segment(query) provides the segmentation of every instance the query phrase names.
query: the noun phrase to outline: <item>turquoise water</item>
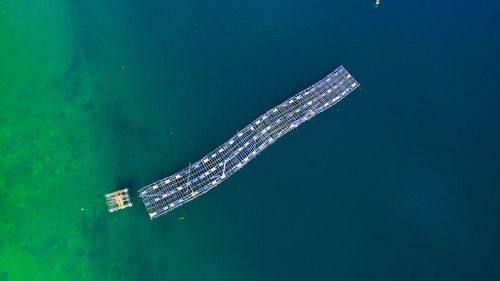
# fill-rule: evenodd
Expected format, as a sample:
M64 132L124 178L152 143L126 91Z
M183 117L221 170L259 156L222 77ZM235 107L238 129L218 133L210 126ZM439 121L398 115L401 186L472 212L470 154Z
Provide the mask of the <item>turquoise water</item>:
M221 1L201 4L194 1L89 1L51 0L43 4L5 0L0 6L0 175L0 280L498 280L499 245L500 121L498 86L500 59L500 6L497 1L383 1L377 9L372 1ZM326 75L341 64L363 85L339 104L287 135L214 191L152 222L139 200L133 208L108 215L102 194L127 186L134 193L144 185L182 169L228 139L257 116Z

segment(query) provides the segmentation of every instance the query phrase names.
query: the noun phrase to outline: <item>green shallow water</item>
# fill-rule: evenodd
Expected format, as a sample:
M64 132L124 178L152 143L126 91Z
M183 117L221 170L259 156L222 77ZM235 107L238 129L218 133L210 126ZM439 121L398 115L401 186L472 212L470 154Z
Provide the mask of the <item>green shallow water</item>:
M495 2L442 1L398 2L385 1L376 9L370 1L270 1L201 3L190 1L96 1L53 0L41 1L0 1L0 280L439 280L496 280L499 275L499 165L500 121L498 87L500 38L498 32L500 6ZM140 201L134 200L135 207L108 215L103 194L128 186L133 193L146 184L184 168L226 140L258 115L323 77L342 63L363 86L336 106L287 135L224 184L199 199L155 221L150 221Z

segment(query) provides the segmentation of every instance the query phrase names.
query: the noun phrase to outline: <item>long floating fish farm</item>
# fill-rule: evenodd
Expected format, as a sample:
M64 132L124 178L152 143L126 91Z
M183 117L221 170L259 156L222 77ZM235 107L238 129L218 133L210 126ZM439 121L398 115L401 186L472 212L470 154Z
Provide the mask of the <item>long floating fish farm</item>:
M347 71L345 67L341 66L313 85L266 112L237 133L226 142L201 159L177 173L146 186L139 190L139 194L145 205L151 220L167 213L207 192L218 185L231 176L278 139L301 124L334 105L356 89L360 85Z

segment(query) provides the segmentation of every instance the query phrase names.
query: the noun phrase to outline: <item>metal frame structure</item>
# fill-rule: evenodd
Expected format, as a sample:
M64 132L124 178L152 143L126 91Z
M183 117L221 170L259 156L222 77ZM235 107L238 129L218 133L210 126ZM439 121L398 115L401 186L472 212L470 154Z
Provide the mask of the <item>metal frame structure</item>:
M321 80L268 111L252 122L223 144L201 159L177 173L146 186L139 190L139 195L143 201L151 219L156 218L192 200L213 188L232 175L279 138L311 118L334 105L357 88L359 84L347 71L345 67L341 66Z

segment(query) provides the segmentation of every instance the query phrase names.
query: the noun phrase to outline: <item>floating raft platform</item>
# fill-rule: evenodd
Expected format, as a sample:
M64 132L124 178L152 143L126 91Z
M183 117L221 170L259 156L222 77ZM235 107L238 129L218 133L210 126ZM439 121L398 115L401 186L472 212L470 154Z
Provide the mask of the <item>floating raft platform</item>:
M151 219L156 218L194 199L210 190L235 173L275 141L287 133L318 114L331 107L355 90L360 85L347 71L345 67L341 66L315 84L293 96L277 106L269 110L252 122L223 144L197 162L170 176L150 184L139 190L139 195L142 199Z
M132 203L127 188L126 188L107 194L106 195L105 193L106 203L108 207L108 211L111 213L128 207L132 207Z

